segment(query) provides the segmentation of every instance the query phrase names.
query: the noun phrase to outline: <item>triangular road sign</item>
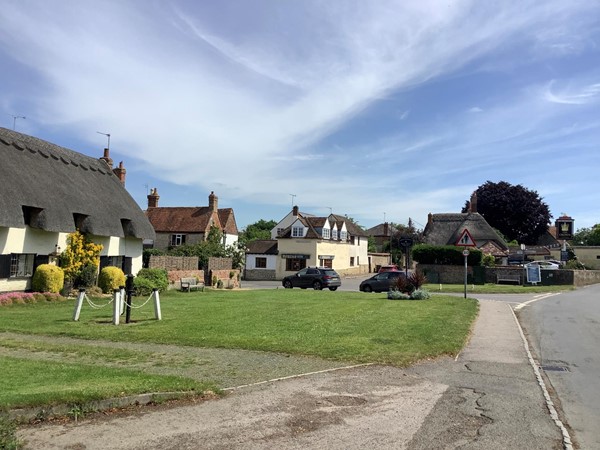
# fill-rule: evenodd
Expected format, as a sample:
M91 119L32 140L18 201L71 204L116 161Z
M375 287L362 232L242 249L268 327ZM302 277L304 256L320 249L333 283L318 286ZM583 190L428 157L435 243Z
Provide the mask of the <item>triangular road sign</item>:
M471 247L476 247L476 244L473 238L469 232L468 229L465 228L455 244L456 246Z

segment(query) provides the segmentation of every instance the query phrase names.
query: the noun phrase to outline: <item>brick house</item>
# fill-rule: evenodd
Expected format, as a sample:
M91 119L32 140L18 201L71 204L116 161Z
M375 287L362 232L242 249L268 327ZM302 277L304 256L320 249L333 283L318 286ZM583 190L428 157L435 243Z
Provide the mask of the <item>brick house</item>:
M153 188L148 196L148 207L145 212L156 233L156 238L146 246L164 250L184 244L194 244L207 239L211 226L216 226L223 234L223 245L231 245L237 242L238 234L233 208L218 208L218 198L212 191L208 198L208 206L192 207L159 207L158 202L160 197L156 188Z

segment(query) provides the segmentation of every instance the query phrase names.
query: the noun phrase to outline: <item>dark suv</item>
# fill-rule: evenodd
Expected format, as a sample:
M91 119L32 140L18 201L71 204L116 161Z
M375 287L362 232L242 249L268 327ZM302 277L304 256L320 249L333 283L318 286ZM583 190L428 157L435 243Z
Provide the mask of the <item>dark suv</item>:
M282 281L283 288L288 288L299 287L304 289L312 287L316 290L320 290L324 288L329 288L329 290L334 291L342 284L339 275L335 270L328 268L309 268L305 268L293 275L284 277Z
M358 290L365 292L381 292L388 291L392 288L395 287L399 277L405 278L405 273L398 271L388 271L386 272L382 272L377 274L372 277L361 282Z

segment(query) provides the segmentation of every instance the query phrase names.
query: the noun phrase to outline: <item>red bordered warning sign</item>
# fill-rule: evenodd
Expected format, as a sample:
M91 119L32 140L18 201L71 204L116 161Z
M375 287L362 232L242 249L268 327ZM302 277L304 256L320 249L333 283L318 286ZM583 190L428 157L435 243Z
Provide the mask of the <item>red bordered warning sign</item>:
M468 229L465 228L455 244L456 246L471 247L476 247L476 244Z

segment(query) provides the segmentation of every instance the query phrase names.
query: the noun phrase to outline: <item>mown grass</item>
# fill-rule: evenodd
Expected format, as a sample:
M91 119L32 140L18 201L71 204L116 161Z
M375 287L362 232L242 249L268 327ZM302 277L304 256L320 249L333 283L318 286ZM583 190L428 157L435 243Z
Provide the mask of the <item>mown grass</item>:
M490 294L519 294L546 293L566 291L576 289L572 286L568 285L558 285L538 286L528 285L526 286L488 283L483 285L471 284L467 284L467 294L475 294L479 293ZM444 293L464 293L464 284L437 284L431 283L425 285L424 288L433 293L439 292Z
M71 321L75 302L14 305L0 308L0 331L53 336L70 336L84 339L169 344L184 346L258 350L307 355L356 363L370 362L406 366L419 360L445 354L454 355L463 347L478 309L476 301L452 296L437 295L426 301L389 301L384 294L279 289L243 291L219 290L194 293L167 292L161 295L163 320L156 322L151 304L132 311L132 324L112 325L112 307L94 311L85 303L78 322ZM0 404L42 404L46 402L75 402L119 395L126 389L127 393L140 392L201 389L203 385L192 381L174 377L150 375L128 369L123 371L99 366L104 359L113 361L127 356L127 350L87 349L98 361L99 365L49 363L7 358L0 360L1 367L11 367L3 373L5 379ZM67 346L30 344L7 342L7 347L17 348L29 345L31 351L73 351ZM135 299L134 304L142 303L145 299ZM9 392L17 393L7 398Z
M0 365L2 369L2 388L0 392L0 405L5 408L43 406L57 404L82 404L90 401L142 393L174 391L201 393L215 386L176 376L156 376L133 370L108 368L97 365L67 364L0 356Z

